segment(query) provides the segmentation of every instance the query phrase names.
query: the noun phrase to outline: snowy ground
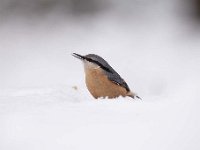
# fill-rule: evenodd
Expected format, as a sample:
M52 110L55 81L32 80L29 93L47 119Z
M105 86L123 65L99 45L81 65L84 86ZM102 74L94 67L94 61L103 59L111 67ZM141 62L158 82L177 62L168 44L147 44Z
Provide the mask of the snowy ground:
M75 20L69 22L58 20L43 20L36 23L34 21L12 20L1 25L0 36L1 40L0 47L0 128L0 150L34 150L55 149L64 150L123 149L144 150L148 149L161 150L200 150L200 121L199 117L200 111L199 91L200 87L200 65L199 38L190 31L185 31L187 27L180 28L179 24L173 23L166 19L147 22L122 22L119 18L100 17L96 20L82 20L80 24ZM115 100L94 100L85 87L82 64L70 55L73 51L82 54L94 53L104 57L127 82L130 88L144 99L141 101L121 97Z

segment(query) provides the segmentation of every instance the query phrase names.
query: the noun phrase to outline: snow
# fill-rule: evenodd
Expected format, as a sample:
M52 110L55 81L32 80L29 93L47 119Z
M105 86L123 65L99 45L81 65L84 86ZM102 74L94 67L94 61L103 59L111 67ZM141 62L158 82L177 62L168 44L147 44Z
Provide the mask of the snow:
M148 149L161 150L199 150L200 128L199 109L200 69L199 36L190 33L190 26L179 29L179 22L172 23L174 19L162 21L156 19L151 22L141 20L137 23L133 21L126 22L126 18L123 22L112 14L111 16L99 16L96 20L88 19L80 22L76 20L64 21L53 19L24 21L15 19L2 24L0 30L0 71L0 150L27 149L32 150L57 149L62 150L71 149L75 150L86 149L127 149L144 150ZM82 54L95 53L106 59L113 67L127 82L130 88L141 97L143 101L120 97L114 100L104 99L96 100L90 95L85 86L82 64L70 54L74 52Z
M12 91L1 96L1 133L1 149L87 149L144 149L148 148L153 149L186 149L190 148L195 149L199 149L199 120L198 116L199 112L198 106L199 102L190 97L185 97L179 100L161 96L155 97L150 97L141 101L134 101L129 98L119 98L116 100L102 100L97 101L82 92L76 91L71 88L61 87L54 89L35 89Z

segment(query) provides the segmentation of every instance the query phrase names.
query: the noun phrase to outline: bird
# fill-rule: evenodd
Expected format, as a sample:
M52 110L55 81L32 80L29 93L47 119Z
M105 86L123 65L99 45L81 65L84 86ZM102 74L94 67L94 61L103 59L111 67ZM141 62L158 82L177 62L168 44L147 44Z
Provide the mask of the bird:
M141 99L138 95L131 91L129 87L125 81L108 63L108 62L101 57L95 54L88 54L84 56L76 53L72 53L72 56L79 59L83 62L85 74L85 80L87 88L90 93L95 99L102 98L107 98L111 99L116 98L120 96L124 97L128 96L128 97Z

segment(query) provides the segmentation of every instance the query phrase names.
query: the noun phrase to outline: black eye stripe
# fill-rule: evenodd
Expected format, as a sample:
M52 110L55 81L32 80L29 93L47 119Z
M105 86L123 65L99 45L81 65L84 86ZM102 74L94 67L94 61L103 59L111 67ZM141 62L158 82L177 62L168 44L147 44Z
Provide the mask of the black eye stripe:
M90 58L87 58L85 57L86 60L90 62L94 63L99 66L104 70L109 72L112 73L112 71L108 68L104 66L100 63L97 61Z

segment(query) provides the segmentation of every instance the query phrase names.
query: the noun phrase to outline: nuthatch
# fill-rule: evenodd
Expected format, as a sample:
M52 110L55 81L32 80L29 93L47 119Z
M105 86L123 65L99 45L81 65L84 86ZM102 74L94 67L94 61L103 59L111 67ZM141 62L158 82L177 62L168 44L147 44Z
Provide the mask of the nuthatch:
M81 60L83 60L82 61L84 65L85 75L86 85L89 91L93 96L96 99L100 97L106 98L105 97L111 98L115 98L121 96L126 97L124 96L128 96L134 98L136 98L142 99L134 93L130 91L130 90L127 84L113 68L101 57L97 55L93 54L89 54L84 56L74 53L72 55L77 58Z

